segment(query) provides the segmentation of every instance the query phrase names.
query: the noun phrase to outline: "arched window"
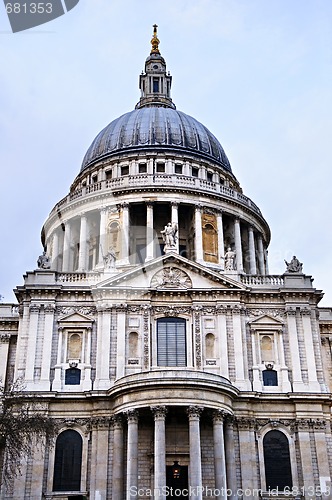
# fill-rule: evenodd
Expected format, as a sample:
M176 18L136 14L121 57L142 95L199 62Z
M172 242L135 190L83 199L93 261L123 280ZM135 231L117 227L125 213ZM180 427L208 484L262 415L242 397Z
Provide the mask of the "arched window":
M68 368L65 372L65 385L78 385L80 384L81 376L81 370L77 368L73 367L74 368Z
M265 435L263 440L264 460L265 465L266 489L277 489L282 490L286 487L292 487L292 481L291 466L288 439L283 432L276 430L272 430Z
M278 379L277 372L274 370L265 370L261 373L263 373L263 385L266 386L277 386L278 384Z
M186 320L179 318L162 318L157 320L157 362L158 366L187 366L186 357Z
M53 491L80 491L81 487L81 475L82 453L82 438L79 433L73 430L66 430L59 435L56 442L53 485Z

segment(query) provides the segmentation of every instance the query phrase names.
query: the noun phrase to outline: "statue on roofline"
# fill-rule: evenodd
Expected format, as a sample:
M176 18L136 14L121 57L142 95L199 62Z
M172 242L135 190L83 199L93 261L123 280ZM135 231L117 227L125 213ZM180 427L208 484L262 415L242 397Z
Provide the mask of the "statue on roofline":
M294 255L290 262L287 262L285 259L284 261L286 265L286 272L293 273L302 273L302 269L303 265Z

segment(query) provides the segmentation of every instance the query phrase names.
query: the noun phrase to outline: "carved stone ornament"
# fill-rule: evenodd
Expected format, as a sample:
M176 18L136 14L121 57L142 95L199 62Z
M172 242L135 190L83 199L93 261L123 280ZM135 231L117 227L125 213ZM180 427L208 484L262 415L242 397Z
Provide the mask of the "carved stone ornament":
M226 417L229 413L222 409L218 409L220 410L215 410L212 414L213 421L216 422L221 422L223 423Z
M155 273L151 280L151 288L176 288L185 289L192 288L192 283L190 278L187 273L175 267L170 266L162 269Z
M9 343L10 341L11 336L10 334L2 333L0 335L0 343Z
M150 408L154 416L155 420L159 419L164 420L166 416L168 410L166 406L154 406Z
M267 309L263 308L265 309L248 309L248 312L249 316L257 317L266 315L269 316L276 318L280 318L284 316L285 315L285 311L280 309Z
M152 308L152 314L163 314L170 317L173 316L178 316L179 314L183 315L184 314L190 314L191 310L192 309L188 306L175 306L171 305L173 306L157 306Z
M194 406L189 406L187 409L187 413L189 417L190 418L199 419L204 409L204 408L199 406L193 405Z
M150 351L149 333L150 313L150 306L147 305L143 310L143 343L144 369L148 369L149 367Z
M76 306L78 307L72 306L64 306L59 308L59 313L62 315L68 315L72 314L77 313L88 316L89 315L93 315L95 312L95 308L86 306Z
M112 419L113 428L116 429L122 429L123 427L123 418L121 414L117 414L113 416Z
M124 411L124 415L126 416L128 422L138 423L139 413L137 410L134 409L130 410Z

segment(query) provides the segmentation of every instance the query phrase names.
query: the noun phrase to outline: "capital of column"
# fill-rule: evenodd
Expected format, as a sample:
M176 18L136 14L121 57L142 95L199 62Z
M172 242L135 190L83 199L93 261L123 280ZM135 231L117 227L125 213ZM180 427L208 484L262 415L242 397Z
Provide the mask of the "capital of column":
M152 405L150 408L154 416L154 419L157 420L164 420L166 416L168 410L166 406L156 406L152 407Z
M189 419L199 419L202 412L203 412L204 408L199 406L196 406L192 405L194 406L189 406L187 409L187 413L189 417Z
M176 208L177 206L178 208L179 202L175 201L171 201L171 206Z
M9 334L4 333L0 334L0 343L4 343L5 344L10 342L11 335Z
M53 304L46 304L44 307L45 314L46 313L54 313L55 311L55 305Z
M229 413L224 410L220 409L219 410L215 410L212 415L213 421L214 423L219 422L223 423L225 421L226 417L228 414Z
M138 423L139 413L138 411L133 409L134 410L128 410L124 412L125 415L127 419L128 423Z
M146 205L149 209L152 209L154 206L154 202L150 201L148 201L147 200Z
M123 418L121 414L117 414L113 416L112 419L113 428L116 429L122 429L123 427Z
M200 204L195 204L195 210L198 212L202 213L203 209L203 206Z

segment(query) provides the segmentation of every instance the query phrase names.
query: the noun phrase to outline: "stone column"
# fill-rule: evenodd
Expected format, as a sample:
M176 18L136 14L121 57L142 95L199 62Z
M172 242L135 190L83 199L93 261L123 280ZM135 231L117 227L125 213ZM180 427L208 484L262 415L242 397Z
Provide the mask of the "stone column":
M87 264L87 217L85 213L81 213L80 232L79 252L78 271L82 272L86 270Z
M230 495L227 497L231 500L236 500L237 498L236 492L237 488L236 475L235 449L234 446L234 427L233 416L229 415L226 419L225 424L225 446L226 464L227 486L229 490Z
M35 357L37 337L38 324L39 320L40 304L30 304L30 312L29 331L28 335L29 341L27 350L26 361L26 368L25 372L26 388L28 390L33 390L34 379Z
M98 389L102 390L110 388L109 368L110 350L110 333L112 308L103 308L98 310L97 327L97 343L96 366L96 376L94 384L94 389L98 390Z
M203 407L194 406L190 406L187 411L189 418L189 435L190 457L190 476L189 480L190 486L193 490L192 498L199 500L202 500L202 478L201 455L200 432L200 416L203 410Z
M265 262L265 274L268 275L269 275L268 257L268 249L266 248L264 252Z
M155 499L165 500L166 498L165 491L162 490L166 485L166 446L165 425L165 421L167 410L166 406L160 406L156 407L150 407L154 415L154 483Z
M238 419L240 449L240 456L242 476L242 486L243 490L247 489L252 493L245 497L249 500L256 500L257 496L253 494L253 491L258 488L257 466L256 459L252 458L256 456L255 427L255 419L243 417L245 418Z
M123 497L124 468L124 453L123 430L123 421L121 415L115 415L113 418L113 466L112 489L112 498L117 499L122 499Z
M178 228L176 244L176 252L179 253L179 230L178 211L178 203L176 202L171 202L171 219L172 225L175 224L176 224L177 228Z
M71 246L70 248L71 242L71 226L69 221L65 221L64 223L65 229L64 235L63 252L63 259L62 272L69 272L70 270L70 260Z
M50 369L51 359L52 341L53 331L55 304L48 304L44 306L45 318L43 344L42 360L40 380L39 385L40 390L50 391Z
M125 375L126 353L126 304L119 304L116 309L117 311L117 355L116 376L117 380Z
M301 311L304 339L305 349L307 361L309 390L311 392L320 392L321 390L320 385L317 378L317 370L315 357L314 353L313 336L312 328L311 323L311 310L309 306L307 308L303 308Z
M219 348L220 368L220 375L228 379L229 377L228 352L228 341L227 334L226 315L226 311L225 307L221 305L216 305L217 319L217 327L219 334Z
M128 422L127 450L127 491L126 500L129 500L133 498L137 498L138 476L138 410L128 410L126 414Z
M91 474L90 490L90 494L95 500L100 499L107 499L108 466L109 446L109 433L110 419L106 417L102 417L92 424L91 441L92 441L91 458L93 474Z
M303 474L303 485L306 492L310 491L315 483L313 472L313 466L312 451L310 437L310 429L308 420L304 419L297 422L298 426L298 442L300 450L300 456Z
M59 245L59 236L57 231L54 231L53 238L52 256L52 260L51 269L57 271L58 269L58 265Z
M237 217L234 221L234 233L235 241L236 261L236 268L238 272L243 272L243 258L242 251L241 232L240 221Z
M224 255L225 253L224 244L223 225L222 212L218 212L217 215L217 219L218 239L218 262L220 266L224 269Z
M263 241L262 236L263 235L259 234L257 239L258 255L259 272L261 275L265 275L264 255Z
M99 256L98 260L98 264L99 266L103 266L104 264L103 259L103 255L106 255L108 251L106 237L106 229L107 213L107 209L104 207L100 209L100 222L99 233L100 237L98 254Z
M121 262L124 266L125 265L129 264L129 204L125 202L121 204L122 208L122 243Z
M295 391L303 391L303 383L301 369L301 365L299 351L298 337L296 321L296 311L291 307L286 307L287 322L291 361L292 361L293 389Z
M146 255L145 262L152 260L154 257L154 234L153 223L154 225L153 218L153 203L149 202L146 205Z
M6 379L7 369L8 359L9 349L10 337L10 333L1 333L0 336L0 379L2 383L4 383Z
M249 226L248 230L249 240L249 262L250 274L256 275L257 273L256 262L255 247L255 243L254 232L252 226Z
M195 252L196 256L195 260L199 263L203 263L204 262L203 257L203 245L202 224L202 208L200 205L196 205L195 208Z
M227 486L226 483L226 468L225 457L224 434L223 428L224 416L225 411L221 410L213 412L213 428L214 450L214 459L215 481L215 488L221 491L219 498L227 498L226 491Z

